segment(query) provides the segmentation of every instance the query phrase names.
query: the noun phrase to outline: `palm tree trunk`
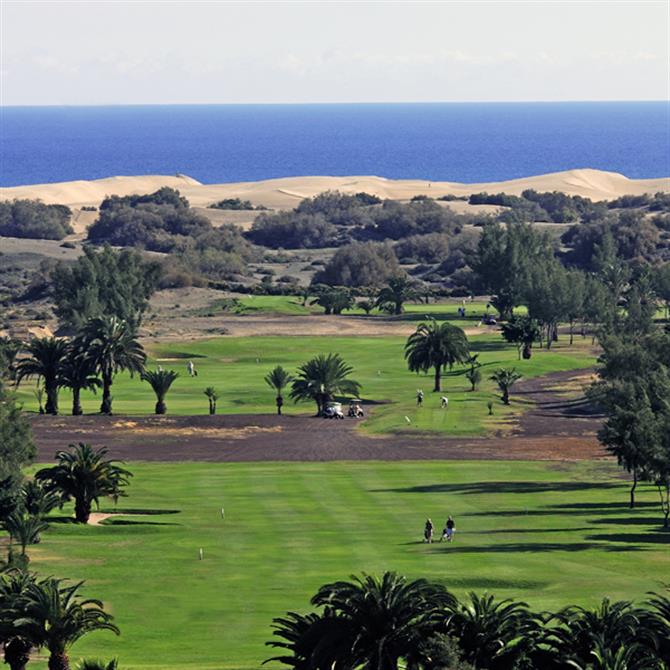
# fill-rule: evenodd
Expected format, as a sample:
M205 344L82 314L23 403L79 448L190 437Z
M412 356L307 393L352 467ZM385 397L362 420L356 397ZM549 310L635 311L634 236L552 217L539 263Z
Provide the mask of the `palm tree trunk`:
M402 302L396 302L395 305L394 315L398 315L402 314Z
M102 401L100 411L101 414L112 415L112 403L111 390L112 380L111 376L103 376L103 388Z
M47 397L45 410L47 414L58 415L58 385L50 386L49 387L45 386L46 395Z
M49 658L48 665L48 670L70 670L70 665L68 655L64 652L52 652Z
M509 397L509 389L506 387L502 389L502 398L503 402L506 406L510 404Z
M635 509L635 492L637 485L638 481L637 476L637 468L632 469L633 478L633 482L632 486L630 490L630 506L629 504L630 509Z
M159 415L163 415L166 414L166 410L167 410L166 404L163 399L158 399L155 406L155 414Z
M282 414L283 397L282 397L280 393L276 398L277 414L277 415L281 416Z
M31 645L20 638L14 638L5 644L4 653L4 662L9 666L10 670L25 670L30 659L30 653Z
M434 384L434 388L433 391L436 392L441 392L441 366L435 366Z
M80 398L81 388L72 386L72 393L73 398L72 415L75 416L79 416L83 414Z
M84 499L77 499L75 502L75 515L76 521L80 523L87 524L89 520L91 511L91 503Z

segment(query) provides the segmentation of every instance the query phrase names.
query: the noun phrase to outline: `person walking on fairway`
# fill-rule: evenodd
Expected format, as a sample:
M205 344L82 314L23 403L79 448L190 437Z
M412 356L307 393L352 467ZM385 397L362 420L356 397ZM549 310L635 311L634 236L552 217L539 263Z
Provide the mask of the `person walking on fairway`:
M424 397L424 394L422 390L418 390L416 396L417 407L418 406L422 406L423 401Z
M455 523L452 517L449 516L444 528L442 540L446 538L447 542L452 542L454 534L455 528Z
M426 521L424 531L424 542L428 543L432 543L433 539L433 523L429 517Z

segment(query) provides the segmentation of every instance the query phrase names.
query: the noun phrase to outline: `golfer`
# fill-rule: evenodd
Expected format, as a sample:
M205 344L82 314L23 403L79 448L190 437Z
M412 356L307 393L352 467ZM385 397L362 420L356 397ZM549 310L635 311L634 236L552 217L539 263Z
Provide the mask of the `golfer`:
M427 543L432 543L433 539L433 523L429 517L426 521L424 529L424 541Z
M449 516L444 529L443 538L445 535L448 542L452 542L453 540L455 529L455 523L452 517Z

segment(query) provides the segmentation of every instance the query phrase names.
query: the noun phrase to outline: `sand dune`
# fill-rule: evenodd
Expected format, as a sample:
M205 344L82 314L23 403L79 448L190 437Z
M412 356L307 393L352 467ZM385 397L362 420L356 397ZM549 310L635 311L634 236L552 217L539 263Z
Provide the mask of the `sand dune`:
M250 200L254 204L274 208L292 208L302 199L331 189L347 193L365 191L383 198L408 199L415 195L424 194L434 197L450 194L461 196L479 192L519 194L524 190L530 188L540 191L560 191L570 195L578 195L597 200L609 200L624 195L637 195L662 191L670 193L670 178L635 180L618 173L589 169L576 169L566 171L500 182L469 184L446 182L430 182L422 180L394 180L373 176L315 176L293 177L253 182L214 184L203 184L185 175L161 176L114 177L98 180L0 188L0 199L38 198L47 203L65 204L75 208L99 204L108 194L126 195L152 192L163 186L177 188L194 206L203 207L223 198L237 197Z

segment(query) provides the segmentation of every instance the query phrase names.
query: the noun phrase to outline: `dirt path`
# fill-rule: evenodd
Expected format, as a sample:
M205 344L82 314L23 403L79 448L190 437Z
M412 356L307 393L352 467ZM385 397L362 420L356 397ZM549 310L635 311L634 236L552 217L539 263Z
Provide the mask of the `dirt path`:
M40 461L52 460L54 452L70 443L83 442L108 446L112 455L123 460L232 462L239 461L420 460L478 459L569 460L606 458L594 435L602 418L584 413L584 405L561 394L561 388L575 383L575 378L586 373L573 371L520 382L514 393L534 405L522 418L511 434L479 438L452 438L432 435L421 437L410 434L371 436L356 430L354 421L331 421L304 416L248 415L143 417L65 416L54 417L34 416L33 425Z

